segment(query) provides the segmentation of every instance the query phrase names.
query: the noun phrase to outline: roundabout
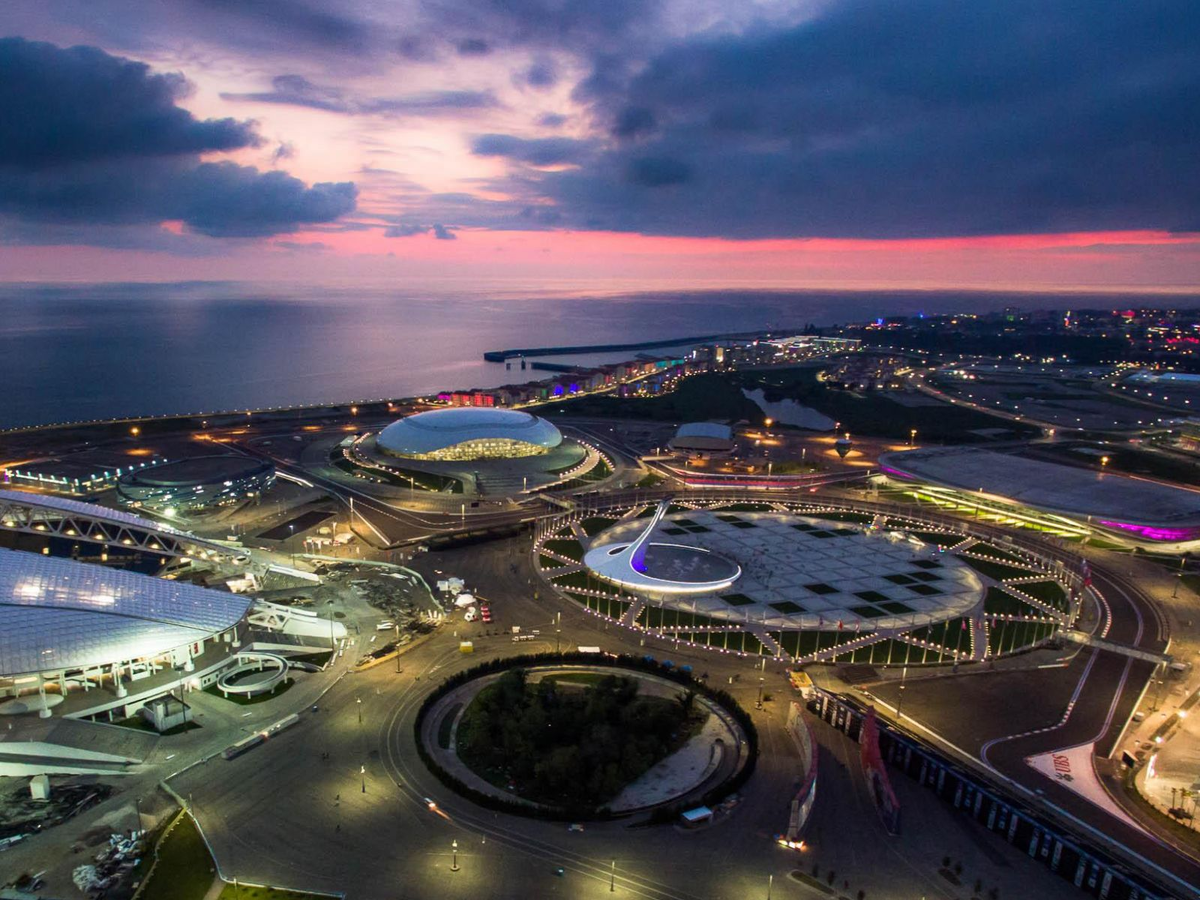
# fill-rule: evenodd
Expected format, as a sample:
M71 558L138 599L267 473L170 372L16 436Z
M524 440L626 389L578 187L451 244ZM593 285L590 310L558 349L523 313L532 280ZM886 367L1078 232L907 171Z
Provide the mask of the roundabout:
M710 689L686 673L643 660L622 658L601 666L582 654L541 656L486 664L453 676L426 698L416 719L414 734L422 761L442 783L470 801L487 808L539 818L583 820L650 814L670 820L686 806L716 803L749 777L757 752L757 735L748 715L728 695Z

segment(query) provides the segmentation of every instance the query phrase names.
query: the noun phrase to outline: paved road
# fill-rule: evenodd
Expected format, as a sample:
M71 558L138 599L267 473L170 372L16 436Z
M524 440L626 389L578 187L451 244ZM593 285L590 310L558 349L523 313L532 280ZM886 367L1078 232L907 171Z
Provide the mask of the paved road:
M673 900L766 896L768 876L774 876L772 896L800 900L817 896L786 876L797 865L837 871L850 885L849 895L965 898L935 874L943 854L950 854L989 885L1001 885L1001 896L1061 897L1062 882L997 839L952 826L955 817L930 795L914 786L906 797L912 825L900 839L885 838L855 760L855 746L827 729L821 735L837 758L822 762L822 784L811 829L812 850L802 856L775 846L771 836L784 828L800 764L784 726L783 674L768 670L768 686L778 697L755 715L763 757L735 812L706 829L689 833L670 826L631 828L624 822L588 824L584 833L568 833L563 823L540 822L482 811L445 790L415 758L412 719L429 685L459 667L515 650L551 648L546 622L548 609L561 609L563 646L585 643L638 653L641 638L624 629L605 629L594 616L529 596L529 571L512 561L524 559L516 542L431 554L420 560L486 586L501 623L542 624L543 641L517 645L472 623L419 646L403 658L400 676L388 665L346 678L297 727L235 761L215 760L177 780L176 789L194 793L198 814L224 866L246 879L347 891L351 898L505 897L608 897L613 860L618 895ZM708 673L714 684L742 674L732 688L745 707L751 708L758 684L749 661L703 653L676 654L671 657ZM476 655L464 658L456 650L457 636L475 637ZM460 872L451 872L453 840L458 840ZM662 646L652 641L645 651L665 656ZM439 810L430 811L424 797L435 798ZM363 724L358 724L358 698L362 698Z

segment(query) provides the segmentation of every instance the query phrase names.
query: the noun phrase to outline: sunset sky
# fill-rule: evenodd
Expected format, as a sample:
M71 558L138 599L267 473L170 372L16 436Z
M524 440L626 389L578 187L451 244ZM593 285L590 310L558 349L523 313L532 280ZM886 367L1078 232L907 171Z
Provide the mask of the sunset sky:
M5 5L0 56L0 281L399 279L411 284L474 279L618 289L646 286L1101 288L1187 291L1200 287L1200 21L1191 3L1036 0L504 0L402 2L255 0L48 0Z

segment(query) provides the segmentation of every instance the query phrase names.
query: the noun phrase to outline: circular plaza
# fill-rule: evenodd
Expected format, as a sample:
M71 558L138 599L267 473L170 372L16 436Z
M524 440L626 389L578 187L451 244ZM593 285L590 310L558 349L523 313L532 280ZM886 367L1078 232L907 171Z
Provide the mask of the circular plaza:
M851 662L912 665L980 660L1014 652L1048 641L1059 628L1069 627L1078 613L1078 577L1049 560L969 534L965 527L901 516L879 515L845 504L686 501L679 500L565 515L543 526L534 542L537 568L557 593L594 613L657 637L726 652L807 662Z

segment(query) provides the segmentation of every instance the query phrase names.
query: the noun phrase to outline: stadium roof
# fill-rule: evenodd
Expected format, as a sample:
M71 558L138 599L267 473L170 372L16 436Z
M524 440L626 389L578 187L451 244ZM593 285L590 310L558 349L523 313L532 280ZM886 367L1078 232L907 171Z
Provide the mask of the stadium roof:
M0 500L7 500L15 503L28 504L72 514L80 515L95 519L101 519L152 531L191 537L187 533L173 527L128 513L94 504L47 494L42 494L23 491L0 490Z
M526 443L550 449L562 443L562 436L557 427L545 419L521 411L502 409L461 407L428 411L401 419L384 428L377 437L377 445L387 452L407 456L431 453L469 441L488 440L508 440Z
M1176 539L1185 539L1183 532L1200 526L1200 491L1098 470L1065 465L970 447L945 447L890 453L879 457L882 470L888 474L971 492L979 491L1045 511L1095 518L1101 524L1140 534L1147 529L1180 533ZM1154 539L1168 539L1167 535L1145 534Z
M681 425L669 442L669 446L676 449L687 450L727 451L732 449L734 445L731 426L710 422L696 422Z
M43 555L0 549L0 674L9 675L103 665L158 654L204 639L238 624L252 601L245 597L135 573Z

